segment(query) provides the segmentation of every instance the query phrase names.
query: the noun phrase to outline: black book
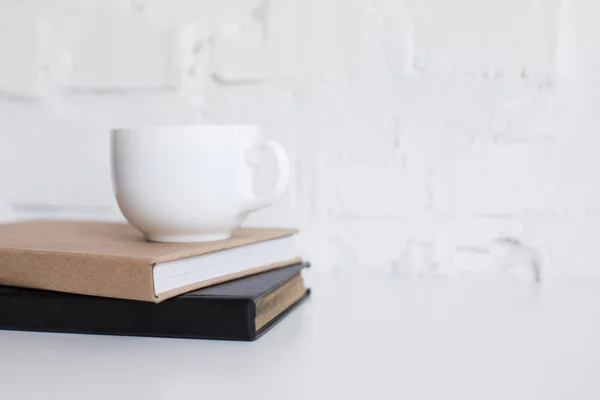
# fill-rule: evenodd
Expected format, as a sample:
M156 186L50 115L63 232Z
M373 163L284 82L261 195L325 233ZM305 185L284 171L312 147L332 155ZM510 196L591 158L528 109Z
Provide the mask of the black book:
M309 263L303 263L269 271L190 292L158 303L74 294L0 286L0 330L10 330L113 335L188 338L251 341L260 337L309 296L311 290L306 287L301 272Z

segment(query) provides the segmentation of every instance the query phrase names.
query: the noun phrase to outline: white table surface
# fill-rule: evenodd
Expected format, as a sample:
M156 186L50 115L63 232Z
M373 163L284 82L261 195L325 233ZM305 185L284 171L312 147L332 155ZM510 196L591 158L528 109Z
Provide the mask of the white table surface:
M522 282L411 282L380 279L328 279L309 281L314 291L310 300L256 342L232 342L15 332L0 332L0 399L222 399L363 399L600 399L600 283L546 284L540 287Z

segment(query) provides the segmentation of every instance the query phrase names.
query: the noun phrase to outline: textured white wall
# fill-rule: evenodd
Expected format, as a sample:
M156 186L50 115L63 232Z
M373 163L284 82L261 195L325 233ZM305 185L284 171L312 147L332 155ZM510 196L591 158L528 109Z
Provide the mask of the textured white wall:
M257 123L287 147L293 160L293 182L286 196L271 208L252 217L248 224L300 226L304 251L320 270L340 274L366 271L394 276L449 275L478 270L494 276L532 276L538 269L543 279L600 277L600 252L596 251L600 228L600 158L596 157L600 124L600 2L594 0L111 0L0 0L0 219L54 216L121 219L111 189L107 130L115 126L209 122Z

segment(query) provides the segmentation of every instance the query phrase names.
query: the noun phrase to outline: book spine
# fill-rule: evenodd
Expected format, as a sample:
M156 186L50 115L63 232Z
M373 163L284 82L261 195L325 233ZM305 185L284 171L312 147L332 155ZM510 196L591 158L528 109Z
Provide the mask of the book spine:
M255 339L254 327L248 323L249 310L253 302L245 299L192 299L173 299L157 304L146 302L61 294L59 293L23 291L15 294L0 295L0 307L3 311L0 316L0 329L7 330L112 335L232 340L247 341Z
M155 300L152 273L152 267L147 259L80 253L41 251L25 249L0 248L0 285L106 297L154 302Z

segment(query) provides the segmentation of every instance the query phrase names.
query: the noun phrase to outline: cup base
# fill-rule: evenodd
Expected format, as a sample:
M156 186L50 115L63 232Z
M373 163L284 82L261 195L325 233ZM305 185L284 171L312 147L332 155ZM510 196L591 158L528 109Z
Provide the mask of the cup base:
M222 240L230 238L232 234L226 233L210 233L212 234L190 235L145 235L146 240L151 242L170 243L183 243L204 242L208 242Z

